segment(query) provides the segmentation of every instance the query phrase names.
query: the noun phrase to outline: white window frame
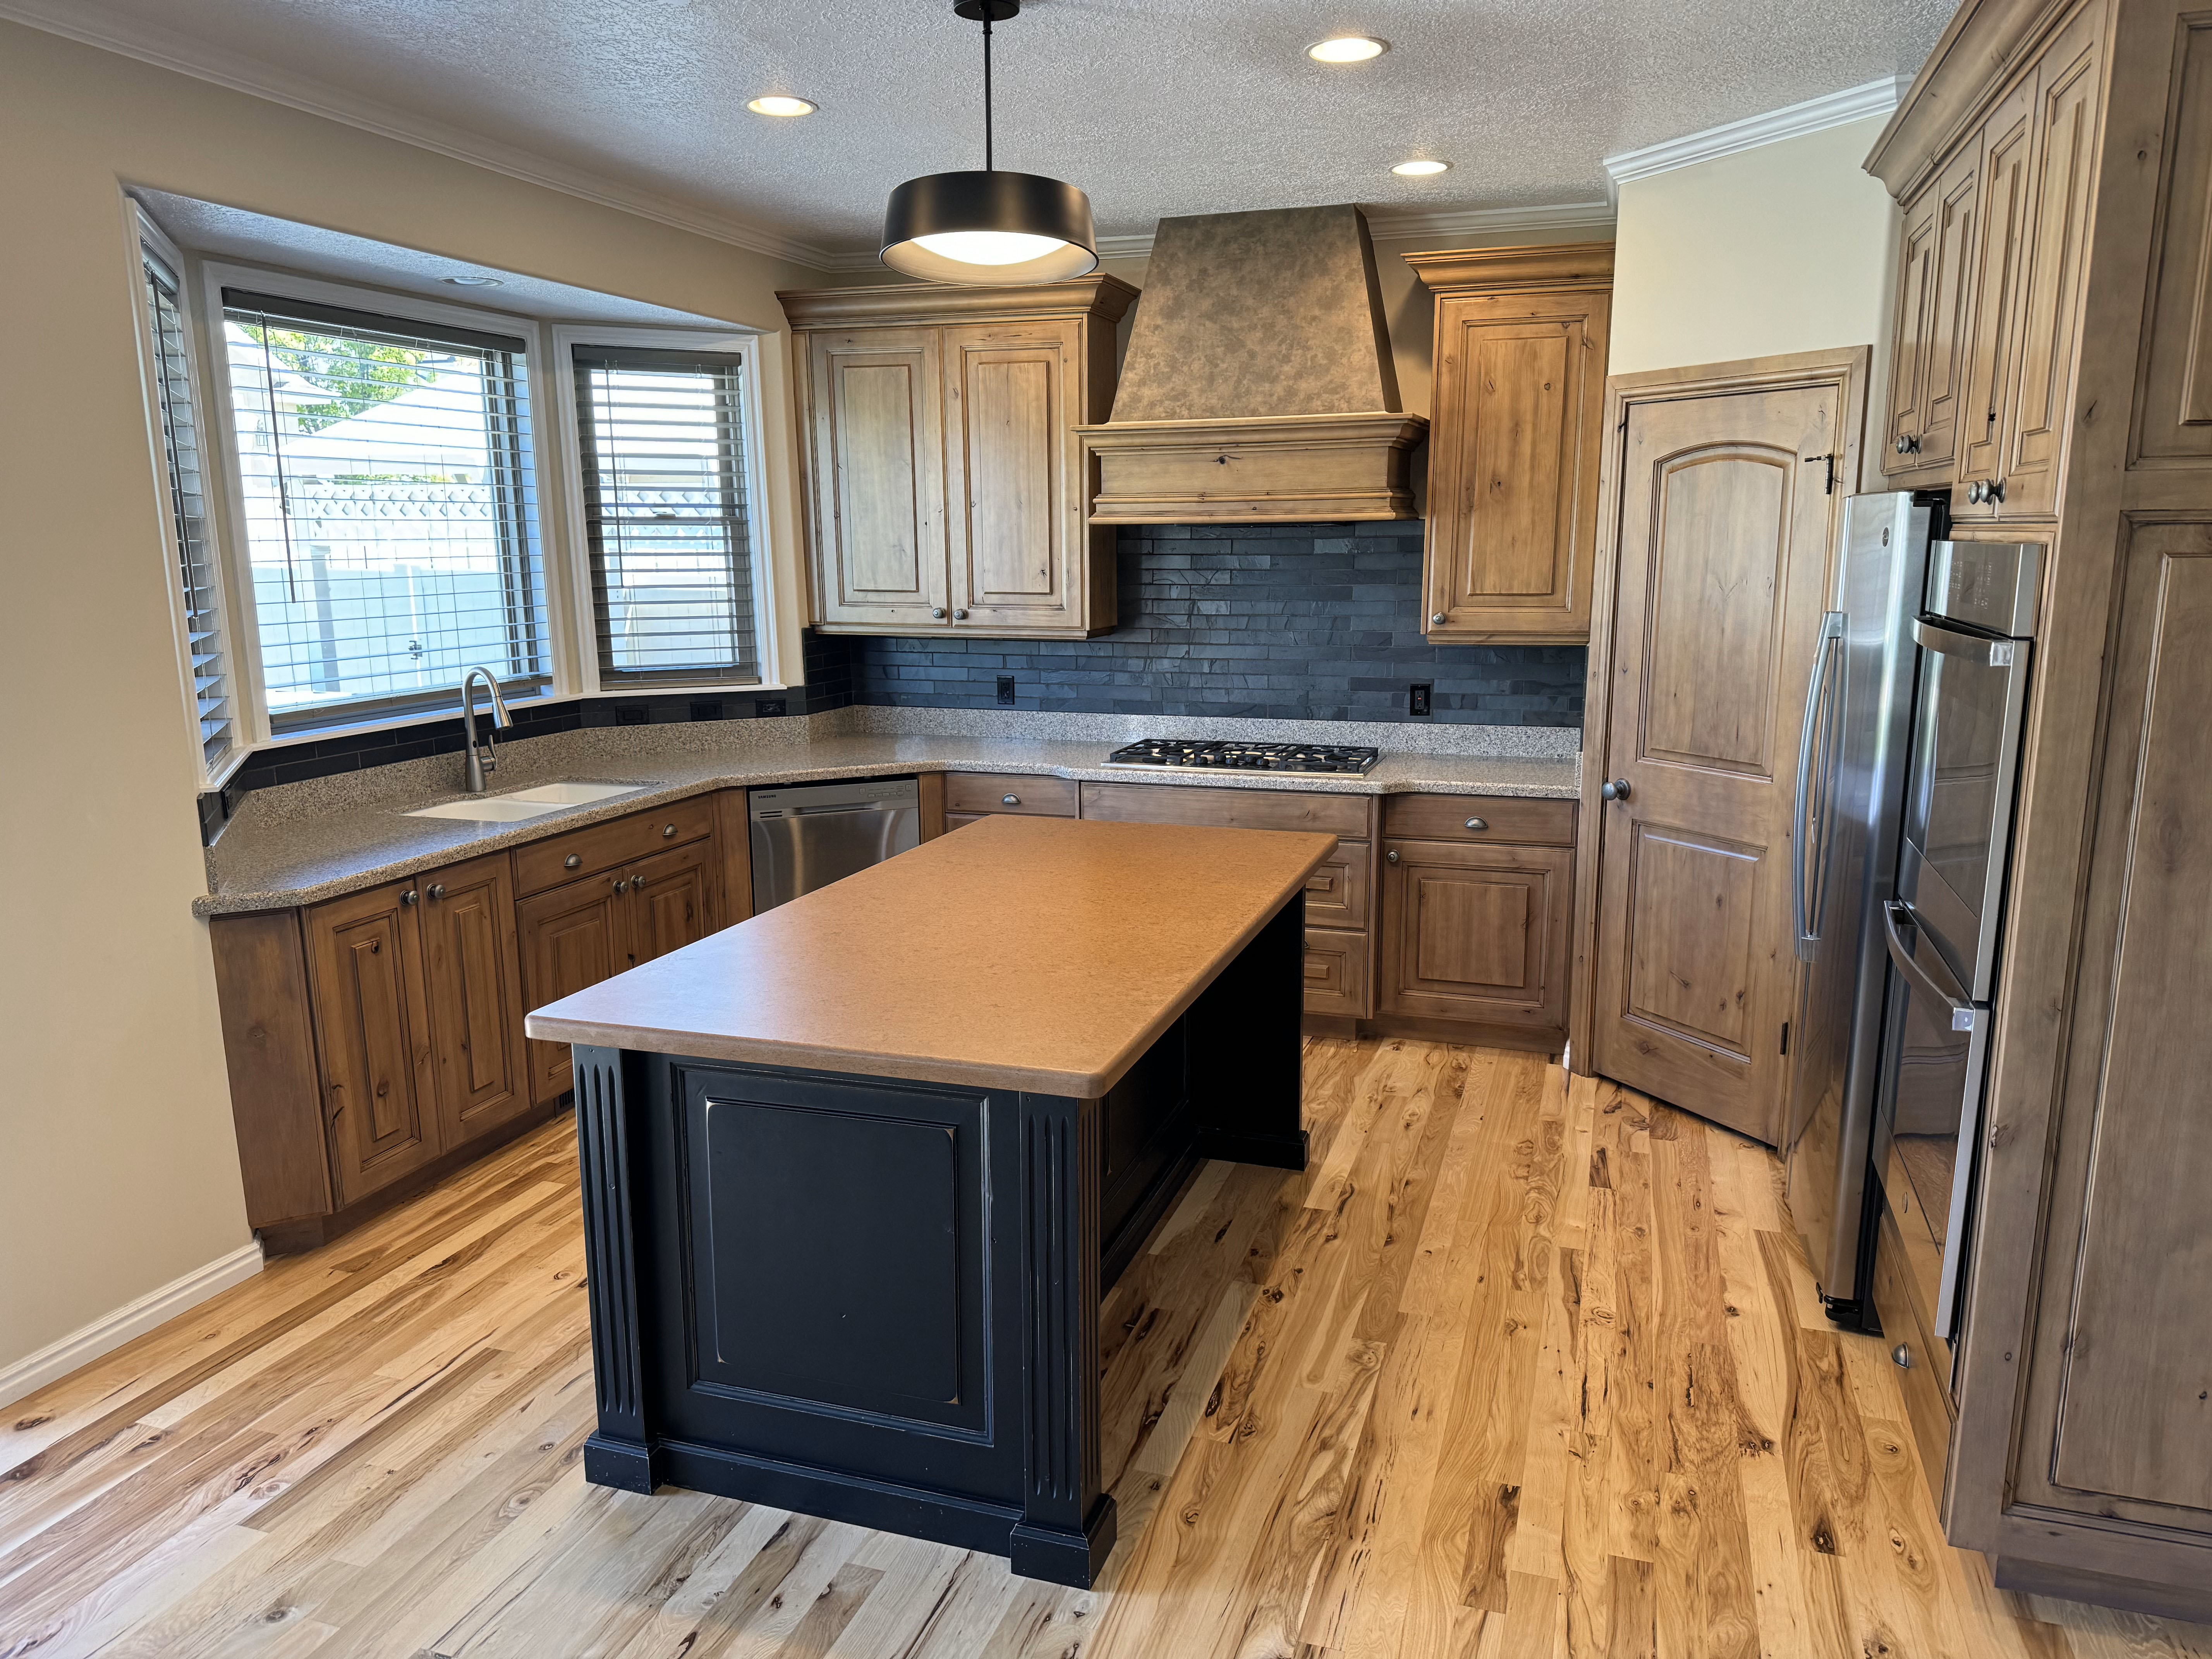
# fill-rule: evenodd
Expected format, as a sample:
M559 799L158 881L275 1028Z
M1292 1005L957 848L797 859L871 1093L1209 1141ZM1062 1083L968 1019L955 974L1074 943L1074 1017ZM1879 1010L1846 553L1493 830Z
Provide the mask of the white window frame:
M212 430L221 462L210 469L220 483L220 557L226 595L237 598L225 613L238 665L244 747L262 750L310 744L349 734L405 727L452 717L459 710L457 685L453 708L382 714L283 733L273 732L265 697L258 616L253 605L240 465L233 423L235 403L227 354L213 349L224 337L223 289L228 287L437 325L510 335L523 339L529 380L532 461L538 507L536 526L547 617L549 678L543 689L507 699L511 706L529 707L576 696L577 624L563 564L565 502L556 493L559 471L552 453L560 441L549 431L543 390L550 359L542 319L222 260L197 261L203 337L209 343L204 401L217 404L222 414Z
M790 690L780 625L787 602L775 549L766 465L761 355L775 336L737 329L682 329L615 325L556 324L550 327L555 433L543 448L560 450L568 590L565 608L574 620L565 635L574 653L579 695L648 697L685 695L744 696ZM727 353L738 356L750 568L755 586L754 630L760 679L749 684L715 680L601 687L579 415L573 352L578 345Z
M219 434L207 420L206 385L193 296L192 264L136 201L127 198L126 228L133 307L178 677L179 711L191 746L194 775L202 790L217 789L241 766L252 750L253 698L241 677L228 555L228 538L223 501L227 493ZM182 538L169 485L169 459L161 401L164 389L157 384L159 352L146 300L142 250L152 252L176 277L187 388L201 452L204 532L210 544L210 572L224 659L224 683L233 708L231 747L221 763L210 768L205 760L186 610L175 566Z

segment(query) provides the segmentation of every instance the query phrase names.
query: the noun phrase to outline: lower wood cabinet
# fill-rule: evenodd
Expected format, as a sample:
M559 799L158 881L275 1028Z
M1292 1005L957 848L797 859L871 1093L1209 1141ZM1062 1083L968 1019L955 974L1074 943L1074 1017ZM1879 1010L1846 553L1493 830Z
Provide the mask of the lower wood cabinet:
M743 791L725 791L592 825L304 908L212 918L210 935L249 1220L272 1253L309 1247L544 1117L570 1087L568 1049L526 1039L526 1012L687 945L747 911Z
M1565 848L1394 839L1385 843L1380 1006L1385 1013L1553 1032L1565 1029L1572 853Z
M720 927L720 859L711 838L678 847L524 899L515 908L528 1007L539 1007L703 938ZM528 1042L532 1098L549 1104L572 1087L568 1045L532 1042Z
M1370 984L1369 933L1365 931L1308 926L1304 939L1304 1009L1311 1013L1360 1018L1369 1012L1368 988Z

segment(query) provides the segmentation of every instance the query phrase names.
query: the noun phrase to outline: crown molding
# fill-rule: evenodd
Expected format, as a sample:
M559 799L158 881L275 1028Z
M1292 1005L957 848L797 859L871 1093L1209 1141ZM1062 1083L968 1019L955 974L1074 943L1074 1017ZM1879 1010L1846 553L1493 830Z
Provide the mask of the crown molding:
M1608 240L1613 233L1616 216L1611 206L1601 201L1534 206L1464 210L1364 208L1371 241L1448 243L1459 238L1528 233L1577 240L1577 233L1588 233L1579 240ZM1152 234L1098 237L1097 249L1103 260L1149 258L1155 239ZM875 269L880 261L874 252L849 252L828 255L822 268L834 272Z
M827 252L817 246L582 169L231 52L162 26L93 15L75 0L0 0L0 17L493 171L512 178L758 253L821 270L836 269Z
M1908 76L1882 78L1811 100L1604 159L1609 202L1617 203L1620 185L1785 139L1803 136L1857 120L1892 115L1912 79Z

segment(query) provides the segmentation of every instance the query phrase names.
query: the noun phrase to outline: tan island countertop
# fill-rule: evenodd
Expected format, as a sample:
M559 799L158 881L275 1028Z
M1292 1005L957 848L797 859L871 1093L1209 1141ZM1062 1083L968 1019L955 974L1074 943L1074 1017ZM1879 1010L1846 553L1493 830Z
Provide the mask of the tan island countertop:
M1091 1098L1104 1095L1293 896L1335 847L1331 835L1001 816L927 843L529 1014L531 1036L567 1043Z

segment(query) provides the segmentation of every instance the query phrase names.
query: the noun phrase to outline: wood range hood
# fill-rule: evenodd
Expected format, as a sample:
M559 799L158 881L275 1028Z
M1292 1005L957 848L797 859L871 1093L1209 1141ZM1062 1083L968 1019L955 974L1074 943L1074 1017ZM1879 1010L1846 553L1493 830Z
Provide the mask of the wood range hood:
M1414 518L1408 453L1427 428L1425 418L1402 413L1368 227L1358 207L1337 206L1168 218L1160 221L1110 420L1078 428L1091 488L1091 524L1334 521Z

